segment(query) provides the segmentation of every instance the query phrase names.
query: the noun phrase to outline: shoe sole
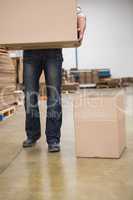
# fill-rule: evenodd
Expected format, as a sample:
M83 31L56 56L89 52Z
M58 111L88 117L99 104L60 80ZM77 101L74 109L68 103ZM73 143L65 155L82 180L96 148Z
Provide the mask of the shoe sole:
M30 148L35 146L37 144L35 143L34 143L30 145L23 145L23 148Z
M60 149L51 149L53 150L48 149L48 152L51 153L55 153L60 152Z

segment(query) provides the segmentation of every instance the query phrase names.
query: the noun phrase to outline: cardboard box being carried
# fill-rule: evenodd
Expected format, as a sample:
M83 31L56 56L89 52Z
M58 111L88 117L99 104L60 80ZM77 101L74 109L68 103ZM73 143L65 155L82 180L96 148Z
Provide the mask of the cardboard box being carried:
M74 117L75 121L76 143L76 153L77 157L88 157L119 158L121 154L126 146L125 122L124 94L123 90L117 89L112 90L108 89L104 90L98 90L87 92L76 94L74 104Z
M56 1L50 0L24 0L20 1L16 0L5 0L1 1L0 8L0 47L6 47L9 49L27 49L50 48L59 48L79 46L79 43L77 37L77 17L76 10L77 4L76 0L60 0Z

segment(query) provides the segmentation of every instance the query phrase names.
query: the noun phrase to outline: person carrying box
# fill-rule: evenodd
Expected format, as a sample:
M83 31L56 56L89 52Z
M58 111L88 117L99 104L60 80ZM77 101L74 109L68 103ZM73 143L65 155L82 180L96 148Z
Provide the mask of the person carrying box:
M39 79L43 70L44 70L47 92L47 106L46 127L46 131L45 129L47 144L48 142L48 152L60 152L60 142L61 132L62 116L61 93L62 66L63 59L62 50L63 49L57 48L55 49L42 49L28 50L24 50L23 55L23 73L25 101L25 111L26 115L25 124L25 128L27 139L23 143L23 147L26 148L34 146L41 136L41 131L40 116L38 103L39 87ZM86 24L86 18L82 12L81 8L77 6L77 26L78 38L80 42L82 42L85 30ZM1 49L2 52L5 51Z
M38 103L39 83L39 79L43 69L44 70L47 92L47 106L46 127L46 131L45 129L47 144L48 142L48 152L60 152L60 143L61 131L62 117L61 94L62 65L63 59L62 53L62 49L46 49L40 50L36 50L25 50L23 55L24 73L24 82L25 104L26 118L25 123L25 127L27 138L23 143L23 148L32 147L41 136L40 114L39 111ZM86 18L82 12L80 7L77 7L77 29L79 41L82 42L85 30L86 24Z

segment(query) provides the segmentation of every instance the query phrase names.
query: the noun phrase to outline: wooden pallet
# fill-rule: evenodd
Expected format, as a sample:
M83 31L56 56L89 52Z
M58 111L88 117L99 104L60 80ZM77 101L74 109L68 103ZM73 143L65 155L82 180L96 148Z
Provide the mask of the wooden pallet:
M101 81L96 84L96 88L99 88L97 89L102 88L120 88L121 87L121 83L119 79L112 79L111 81L111 79L107 81Z
M72 94L76 92L76 90L62 90L62 94Z
M10 107L0 111L0 121L3 121L10 117L14 114L16 109L15 106L12 106Z
M101 89L104 88L102 89L106 88L110 88L108 84L100 84L96 85L97 90L98 89Z

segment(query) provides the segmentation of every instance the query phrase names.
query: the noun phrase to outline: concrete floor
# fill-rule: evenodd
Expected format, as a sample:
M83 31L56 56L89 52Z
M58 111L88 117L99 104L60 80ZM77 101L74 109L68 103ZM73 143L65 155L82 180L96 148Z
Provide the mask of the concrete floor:
M64 107L64 118L62 130L62 149L61 153L53 154L47 154L47 146L44 140L44 135L42 134L42 137L38 144L32 149L22 149L21 145L24 138L24 111L23 106L19 108L14 116L4 122L0 123L0 200L78 200L133 200L133 89L127 90L127 149L124 153L121 159L76 159L75 155L74 138L73 110L72 103L73 95L64 95L63 101ZM43 122L45 110L42 101L41 103L41 110L42 122ZM42 133L44 132L44 123L42 123Z

